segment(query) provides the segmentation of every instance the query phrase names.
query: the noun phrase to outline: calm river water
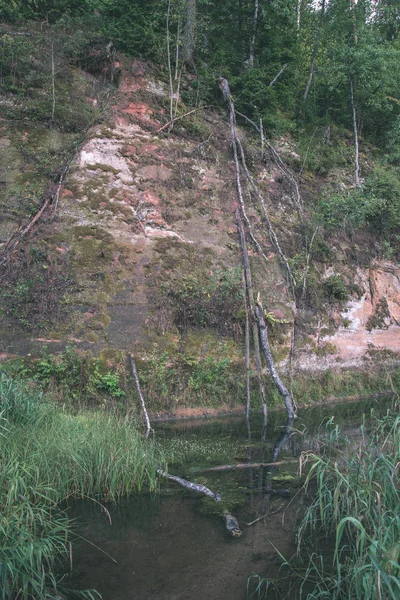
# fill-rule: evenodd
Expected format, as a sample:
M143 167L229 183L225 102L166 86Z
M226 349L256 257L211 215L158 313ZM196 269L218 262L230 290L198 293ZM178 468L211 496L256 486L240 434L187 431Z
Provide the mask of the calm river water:
M262 415L252 416L250 435L245 420L240 418L227 418L157 426L155 435L169 457L169 472L206 485L214 491L219 491L223 499L219 504L208 497L185 490L174 482L162 481L160 493L155 495L143 493L116 505L107 505L112 523L100 506L92 502L79 502L70 508L70 514L79 520L79 534L83 539L76 540L73 550L73 573L68 584L79 589L97 589L106 600L244 600L248 597L247 582L252 573L273 577L277 576L281 562L275 549L288 558L295 552L295 532L305 500L298 474L298 457L303 450L317 448L327 431L318 425L332 416L350 438L360 436L361 415L374 409L380 412L390 405L390 400L381 399L304 410L294 424L298 431L307 430L307 434L294 433L285 436L285 422L283 413L271 413L266 431L262 431ZM199 471L218 465L251 462L269 462L279 449L278 466L271 467L209 472ZM239 539L232 538L226 530L222 512L227 509L237 517L243 534ZM268 513L268 517L248 526L252 521Z

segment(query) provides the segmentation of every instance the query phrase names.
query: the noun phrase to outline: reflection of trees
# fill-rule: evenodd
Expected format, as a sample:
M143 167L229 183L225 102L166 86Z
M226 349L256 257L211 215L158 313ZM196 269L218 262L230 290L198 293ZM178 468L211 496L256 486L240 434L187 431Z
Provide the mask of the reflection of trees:
M255 499L253 494L251 504L253 509L255 508L254 503L258 504L256 511L259 514L268 514L271 498L275 495L287 497L291 494L288 490L276 489L273 488L273 476L279 467L272 464L278 462L279 455L286 444L291 440L293 432L293 419L289 418L284 426L280 430L279 434L276 440L269 458L267 458L267 424L265 418L263 424L261 436L261 448L257 457L253 455L251 441L251 430L249 421L247 418L248 444L248 455L249 463L258 462L262 463L267 462L268 466L262 466L256 469L249 468L249 480L248 485L251 490L257 490L257 495Z

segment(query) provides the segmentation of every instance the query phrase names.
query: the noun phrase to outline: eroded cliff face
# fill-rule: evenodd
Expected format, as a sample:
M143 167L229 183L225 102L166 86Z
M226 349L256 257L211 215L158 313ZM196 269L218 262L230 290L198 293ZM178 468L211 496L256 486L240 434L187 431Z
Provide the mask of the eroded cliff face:
M46 256L40 268L53 274L41 295L54 296L52 304L42 303L42 311L49 310L49 317L31 327L28 318L24 324L8 305L1 318L2 350L4 355L40 352L42 345L55 352L70 343L97 353L105 349L138 351L144 356L155 350L184 353L200 357L218 353L238 361L242 360L242 327L238 316L236 327L224 331L224 324L215 328L181 328L172 315L169 302L174 287L183 289L189 280L192 295L215 275L240 272L241 260L234 214L238 204L228 126L225 113L215 110L194 112L177 120L171 135L164 126L169 102L166 86L157 79L146 64L136 60L123 66L120 85L104 122L92 128L76 156L62 187L59 202L25 243L25 253L43 243L46 248ZM296 311L281 268L256 205L248 203L248 215L259 240L264 245L267 262L251 250L255 284L268 311L287 323L276 326L272 338L276 357L283 369L287 363L294 317L300 323L296 345L296 365L302 369L362 366L375 350L400 353L400 268L390 262L375 262L368 268L348 265L345 249L339 246L330 259L318 265L322 280L332 273L341 273L352 291L348 304L326 306L317 313ZM282 245L290 257L295 254L300 225L289 185L277 163L270 159L261 161L256 143L243 129L241 134L255 175L268 201L270 214ZM7 218L1 227L3 247L21 217L13 218L12 207L7 205ZM9 165L4 172L23 169L21 162L13 161L13 142L8 136L2 142ZM296 160L296 154L287 139L277 143L282 159ZM22 259L10 256L5 268L17 270ZM53 283L66 274L64 285ZM189 111L180 104L180 115Z
M374 262L369 270L357 268L355 276L355 283L360 289L362 294L360 298L353 298L345 307L341 314L342 318L342 324L334 334L326 337L327 341L333 343L336 349L336 355L340 361L349 366L360 365L360 361L366 354L370 356L386 350L395 353L400 353L400 269L393 264L386 262Z

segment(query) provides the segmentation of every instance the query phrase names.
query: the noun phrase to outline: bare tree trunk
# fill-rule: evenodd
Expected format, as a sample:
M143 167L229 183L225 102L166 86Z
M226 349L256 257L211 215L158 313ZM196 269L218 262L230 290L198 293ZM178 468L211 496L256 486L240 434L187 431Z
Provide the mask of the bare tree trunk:
M296 17L297 31L298 33L300 31L301 21L301 16L302 0L297 0L297 13Z
M170 122L169 131L171 131L173 127L174 123L174 112L173 107L174 95L173 82L171 61L170 42L170 34L169 23L171 7L171 0L169 0L168 4L167 19L166 25L167 31L167 56L169 77L170 91Z
M283 396L285 403L289 419L293 419L295 415L294 403L290 394L282 382L276 369L269 345L266 327L261 307L261 316L259 316L258 306L255 302L246 239L242 218L240 211L236 211L236 216L240 241L241 245L246 285L249 303L252 314L257 318L260 339L265 358L273 380L279 392ZM230 92L228 81L221 77L218 81L219 86L229 107L230 125L238 191L238 194L242 211L244 210L244 205L243 196L240 178L240 169L237 152L237 147L239 147L241 154L243 167L248 178L255 185L246 165L242 146L236 134L235 127L235 111L233 99ZM267 407L263 405L264 417L266 417ZM289 265L287 265L288 273L293 277ZM257 332L254 336L254 340L258 339Z
M52 40L51 51L51 65L52 73L51 77L52 85L52 106L51 119L52 123L54 122L55 112L56 101L55 90L55 73L54 52L54 40Z
M250 414L251 397L250 386L250 343L249 320L248 309L246 295L246 289L244 294L245 312L246 313L245 320L245 355L246 377L246 405L245 416L247 421L249 420Z
M285 63L281 70L278 73L271 81L268 86L269 87L271 87L275 84L278 79L284 72L287 67L287 64L289 63Z
M257 301L256 306L256 316L258 321L261 345L266 362L272 378L277 389L284 401L289 421L292 421L295 417L295 405L290 393L282 381L277 371L273 357L269 345L267 328L264 317L263 308L261 304Z
M354 96L354 92L352 79L350 75L350 93L352 113L353 122L354 140L355 151L354 164L354 183L356 188L360 187L359 164L359 144L358 137L357 118L357 114Z
M254 65L255 47L256 33L258 20L259 4L259 0L254 0L254 8L253 21L252 34L250 42L249 67L250 65L251 69Z
M252 331L255 356L258 381L263 411L264 419L265 423L267 419L267 406L265 390L262 379L262 366L259 343L259 338L257 324L254 319L255 315L255 304L251 273L243 222L238 211L237 210L236 215L239 236L242 252L243 263L245 276L245 280L247 292L253 324Z
M179 46L180 30L181 22L179 18L178 22L177 31L176 43L175 62L175 78L174 76L175 82L178 78L179 64Z
M310 68L308 80L304 94L304 101L306 100L310 89L313 77L315 65L315 62L318 50L320 37L321 34L325 11L325 0L322 0L322 4L321 9L319 24L316 32Z
M183 57L183 64L193 65L194 62L193 59L195 47L196 14L196 0L187 0L186 5L186 16L184 36Z
M144 414L146 425L146 432L145 437L147 438L149 436L151 429L149 417L147 411L142 393L138 377L135 363L133 355L130 353L129 355L132 373L135 383L136 387Z

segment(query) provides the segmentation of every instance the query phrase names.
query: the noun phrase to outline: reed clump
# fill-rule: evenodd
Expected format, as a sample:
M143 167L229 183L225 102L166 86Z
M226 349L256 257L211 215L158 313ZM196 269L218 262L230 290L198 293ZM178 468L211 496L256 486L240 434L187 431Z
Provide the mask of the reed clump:
M301 456L301 470L306 471L305 489L310 495L311 500L303 515L297 534L297 554L289 559L276 550L281 560L280 576L272 579L253 574L248 581L248 597L265 600L272 590L277 590L281 599L312 600L398 600L400 596L400 482L399 477L400 453L400 419L397 406L381 418L376 417L372 411L369 420L364 419L361 438L355 441L342 436L338 427L331 420L322 426L328 429L327 440L319 454L309 451Z
M361 440L357 442L341 437L338 427L328 424L332 428L328 444L321 455L306 453L302 459L311 465L306 480L306 487L316 485L316 493L302 520L298 533L298 554L302 564L287 564L291 570L298 590L296 598L317 599L397 600L400 596L400 483L399 479L400 451L400 417L397 410L388 412L384 418L378 418L372 414L370 421L363 424Z
M33 386L16 383L3 374L0 379L0 595L1 600L53 597L57 588L56 570L69 551L68 537L71 530L71 523L59 505L67 499L89 497L106 500L115 500L122 496L142 489L145 485L152 489L156 487L156 468L162 461L153 444L143 439L132 419L127 416L123 419L101 412L80 412L71 414L54 404Z

